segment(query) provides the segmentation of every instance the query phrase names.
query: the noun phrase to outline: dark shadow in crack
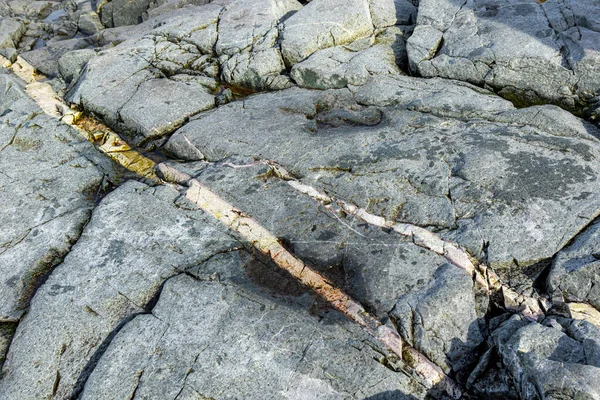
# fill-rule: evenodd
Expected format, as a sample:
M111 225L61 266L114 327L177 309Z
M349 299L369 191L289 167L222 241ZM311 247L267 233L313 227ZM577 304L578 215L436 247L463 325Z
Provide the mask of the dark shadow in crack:
M406 394L398 390L389 391L381 392L377 394L365 398L362 400L417 400L417 398L412 395Z

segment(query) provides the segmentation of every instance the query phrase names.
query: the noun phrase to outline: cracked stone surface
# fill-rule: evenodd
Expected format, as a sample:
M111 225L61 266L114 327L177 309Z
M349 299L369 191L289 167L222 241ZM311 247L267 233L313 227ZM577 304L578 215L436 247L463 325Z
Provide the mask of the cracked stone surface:
M600 221L596 221L580 234L570 245L559 252L555 258L548 279L548 289L555 297L562 297L567 301L588 303L598 309L600 308Z
M284 29L281 47L283 58L288 65L293 65L305 59L317 50L338 45L347 44L357 39L369 36L373 33L373 27L368 0L352 0L342 3L332 0L314 0L293 15L284 22Z
M319 89L336 89L343 88L349 85L364 85L372 75L385 74L398 74L399 70L396 63L394 52L390 46L381 45L370 47L361 51L351 51L341 46L324 49L316 52L304 61L297 64L292 68L290 75L300 87Z
M198 163L177 166L190 169L190 173L224 198L244 210L280 239L297 255L338 284L346 288L350 294L382 316L392 309L398 297L423 287L433 276L437 268L447 261L442 257L432 252L427 252L413 244L410 240L365 224L353 218L340 216L326 209L313 200L299 193L282 181L268 176L270 168L266 165L253 162L252 158L230 157L217 164L209 165ZM271 208L266 204L281 204L281 207Z
M144 312L163 282L171 276L181 273L217 253L238 246L237 242L228 235L221 226L207 220L201 211L185 209L185 205L178 206L179 191L166 187L153 188L138 182L129 181L105 197L94 211L91 219L77 243L36 294L27 315L19 325L4 366L0 397L4 399L38 399L50 396L64 398L81 389L90 368L121 325L135 315Z
M302 398L308 395L315 399L360 399L386 391L393 392L397 400L423 398L423 392L407 393L408 378L371 361L375 353L353 327L339 320L339 316L326 313L321 319L308 313L302 302L307 299L274 296L246 282L233 284L227 279L216 281L196 280L189 276L178 276L167 282L151 315L138 316L117 335L88 381L82 399L107 399L116 394L120 398L127 398L133 391L138 397L183 398L245 398L249 399ZM243 267L239 257L215 260L200 270L216 269L241 274ZM106 393L107 384L114 388L110 394Z
M420 290L400 297L391 313L408 342L424 352L432 361L446 370L460 371L474 362L477 358L477 352L475 348L483 342L484 338L479 325L472 279L461 270L448 264L444 264L438 268L428 281L428 285Z
M0 131L0 200L4 206L0 218L0 270L3 277L0 287L0 294L3 300L0 306L0 320L4 322L17 322L26 310L32 295L55 265L68 253L73 243L77 241L94 205L94 194L100 190L103 173L86 154L93 151L90 145L69 128L61 125L43 114L34 102L27 96L18 80L5 74L0 74Z
M597 16L600 10L598 3L592 0L551 1L540 5L534 3L509 0L426 0L420 2L415 32L408 42L408 51L412 71L426 77L436 76L467 81L482 86L490 87L504 97L523 105L528 105L549 102L593 117L596 111L600 84L598 69L600 53L600 23Z
M154 0L64 1L0 0L0 79L0 271L0 399L358 399L362 400L448 398L424 373L442 374L464 393L461 399L600 399L600 242L599 17L597 0L404 0ZM317 298L282 269L281 254L322 275L321 284L349 297L369 322L403 339L402 361L367 333L373 329L339 305L345 300ZM158 167L143 178L132 175L137 162ZM32 98L48 113L85 131L81 133L45 115ZM220 201L234 205L235 211L215 205ZM265 237L247 235L250 226ZM124 139L105 132L107 125ZM197 197L185 200L193 186Z
M166 149L183 158L195 158L199 152L211 161L237 154L275 160L307 182L345 200L353 202L376 214L394 220L441 229L444 236L461 244L493 266L505 267L516 263L524 266L552 256L597 215L600 203L591 194L600 183L595 161L599 141L586 131L597 132L591 125L582 125L577 136L557 136L534 125L517 125L518 113L529 114L530 110L518 111L509 103L480 89L444 81L380 77L352 92L347 90L313 91L293 89L278 93L257 95L226 105L191 122L176 132L166 144ZM568 210L578 209L576 217Z
M547 393L556 398L597 398L600 394L600 387L596 378L600 372L596 358L590 353L597 350L598 328L576 321L547 319L545 324L531 323L514 316L499 327L491 336L494 347L506 368L511 371L522 399L539 399L541 394Z
M0 16L0 54L10 59L13 54L21 37L25 32L25 27L23 23L16 19Z

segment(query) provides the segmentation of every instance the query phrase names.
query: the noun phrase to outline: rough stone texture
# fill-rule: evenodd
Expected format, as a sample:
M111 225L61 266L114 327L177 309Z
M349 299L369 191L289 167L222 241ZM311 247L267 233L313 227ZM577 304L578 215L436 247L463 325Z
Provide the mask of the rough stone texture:
M79 241L36 294L28 313L19 325L4 366L0 397L4 399L39 399L47 397L69 398L72 392L80 389L78 379L84 378L121 324L132 318L135 314L144 313L153 296L160 291L161 284L168 278L200 263L217 253L239 246L216 222L206 219L202 212L178 207L175 202L179 194L176 190L166 187L151 188L141 183L129 181L104 198L94 212Z
M76 50L84 49L90 46L91 41L87 39L76 38L72 39L59 41L49 42L46 46L26 52L23 52L19 55L37 70L46 76L55 77L58 75L59 71L58 63L60 58L68 52Z
M297 64L292 68L290 75L297 85L302 87L320 89L335 89L342 88L348 85L362 85L366 83L370 76L381 74L398 74L399 70L396 64L395 55L391 46L377 45L358 51L353 51L340 46L317 51L304 61Z
M21 37L25 32L25 25L20 21L12 18L0 17L0 54L10 59L11 49L16 48L19 41Z
M80 50L70 51L59 58L58 63L58 71L63 79L68 83L78 78L83 68L90 59L95 56L96 52L92 49L82 49Z
M68 98L72 102L80 104L87 110L102 116L109 124L116 126L120 118L118 113L123 106L135 93L142 82L158 77L157 73L149 71L149 64L154 48L154 41L150 39L143 39L136 43L136 47L130 48L122 44L111 49L98 53L96 57L89 60L72 92Z
M216 4L216 1L204 0L158 0L156 4L151 3L151 7L143 17L146 19L150 19L157 16L176 10L183 8L190 5L199 6L207 4L212 2ZM224 0L219 3L231 2L233 0Z
M375 37L375 43L386 46L390 46L394 54L396 64L405 74L409 70L406 46L406 39L412 34L413 26L394 26L380 30Z
M416 28L407 45L412 71L427 77L437 76L463 80L479 85L485 85L497 91L503 96L520 104L554 103L571 110L590 114L595 106L595 98L600 90L600 83L598 67L600 58L600 24L596 15L600 14L600 5L594 0L549 2L542 5L512 0L471 0L464 2L456 0L426 0L420 2Z
M120 116L128 127L147 138L157 137L173 131L184 122L186 118L201 111L214 107L214 96L208 92L206 87L198 84L173 81L166 79L155 79L143 82L135 93L123 107L120 112ZM149 103L148 99L154 100Z
M450 375L471 399L599 399L600 335L598 244L600 130L564 109L593 121L600 116L598 37L600 19L596 0L554 0L539 4L514 0L215 0L64 1L0 0L0 52L13 61L19 54L46 75L54 89L125 136L130 144L153 150L148 155L184 170L271 231L283 246L352 297ZM72 131L41 115L14 79L0 74L0 266L2 304L0 308L0 399L107 399L308 398L368 400L438 398L439 392L424 390L413 371L391 372L403 366L356 327L289 278L288 274L234 239L233 234L183 199L179 185L129 182ZM505 289L488 294L463 270L449 264L451 259L424 249L421 242L342 211L335 201L326 205L294 189L275 161L302 183L391 220L418 224L463 247L501 276ZM534 324L514 312L519 295L540 298L541 314ZM403 75L402 71L427 76L428 80ZM111 27L105 30L96 13ZM123 185L100 200L116 184Z
M101 22L97 13L91 11L80 16L78 22L78 28L80 32L86 35L91 35L95 34L103 29L104 27Z
M73 89L67 96L69 100L100 116L113 127L139 134L135 141L142 141L149 137L168 134L190 116L213 106L215 101L208 93L217 89L219 79L227 83L257 89L266 88L281 88L289 86L289 78L279 75L285 69L278 50L274 48L278 33L276 26L278 19L299 7L299 3L290 0L282 3L274 1L268 3L271 7L246 22L246 16L254 14L254 2L238 1L225 8L220 5L209 4L201 7L191 7L187 13L179 12L167 13L146 22L141 29L144 35L136 35L114 47L100 52L90 61ZM173 80L182 80L181 75L192 75L183 82L171 82L158 80L167 77Z
M313 0L299 11L284 21L284 29L281 44L282 55L287 65L291 66L305 59L317 50L338 45L347 44L359 38L370 36L373 32L373 25L367 0L351 0L343 2L332 0Z
M371 0L369 3L371 17L375 28L383 28L398 25L410 25L416 23L417 8L408 0Z
M475 350L484 340L479 324L476 307L472 278L463 270L448 264L443 264L437 271L425 287L419 291L415 291L399 298L391 314L396 320L402 335L408 343L428 356L430 360L440 366L448 373L451 369L458 371L467 367L476 360L477 354Z
M89 380L82 399L127 398L133 391L138 397L177 398L233 398L256 399L298 398L327 399L360 399L387 391L395 393L394 399L409 399L424 398L424 393L412 385L404 375L395 373L373 360L374 351L359 341L362 335L337 315L328 313L321 319L307 312L301 298L275 297L251 284L238 285L225 281L197 281L188 276L179 276L167 282L152 315L138 316L124 328L114 340ZM222 260L211 263L227 271L243 269L239 261ZM110 394L106 393L107 385L112 388Z
M0 369L4 363L6 355L16 327L16 323L0 323Z
M351 217L345 217L327 210L314 200L298 192L277 178L268 178L270 166L254 162L251 158L230 157L217 164L207 166L202 163L187 171L228 201L245 211L281 240L296 255L324 274L342 287L346 288L351 295L383 317L394 305L398 297L423 287L433 276L437 268L446 262L444 258L415 246L409 239L363 224ZM186 168L183 164L177 168Z
M109 2L102 4L101 8L99 8L101 23L110 28L128 25L134 25L142 22L144 13L147 11L151 4L151 0L110 0Z
M576 330L580 333L579 340L564 331L560 324L549 321L548 327L537 323L529 323L516 316L514 316L493 333L492 337L498 353L509 372L520 394L520 398L527 399L552 398L587 398L594 399L600 397L600 382L597 378L600 373L600 368L587 361L584 338L582 329ZM597 331L591 336L597 338Z
M256 89L281 89L289 86L288 80L279 75L286 69L279 50L275 48L279 37L278 21L282 18L286 17L300 9L302 5L295 0L266 0L261 3L260 12L256 12L256 1L250 0L237 0L227 7L219 19L218 38L215 47L216 56L220 57L220 62L223 66L221 77L225 82Z
M600 310L600 221L596 221L586 229L567 247L560 251L554 259L548 279L548 290L553 296L558 298L563 297L566 301L579 302L585 302Z
M29 301L37 288L54 266L62 260L79 237L94 204L94 195L99 189L103 174L88 158L87 153L93 151L88 143L75 132L44 115L33 101L29 99L16 79L0 73L0 188L0 200L2 207L0 218L0 274L3 278L0 287L0 321L18 321L27 308Z
M189 123L174 134L165 147L179 157L196 159L200 153L212 161L236 154L276 160L308 183L387 218L443 229L445 236L466 246L472 253L496 266L510 266L514 259L521 267L552 256L596 215L600 205L594 196L581 193L592 193L599 184L597 168L593 160L598 149L598 140L586 131L596 132L592 126L583 124L558 136L534 121L529 125L517 125L518 116L531 115L531 110L517 110L504 100L468 85L439 80L421 80L400 76L392 78L380 77L357 89L355 96L347 90L319 92L297 89L248 97L242 102L230 103ZM471 118L481 118L475 122L467 122Z
M204 17L205 29L189 24L185 27L177 17L170 23L180 31L170 30L170 36L162 36L168 24L161 26L154 31L155 35L136 40L125 42L111 49L103 51L89 61L69 96L70 101L78 103L88 110L102 116L111 126L127 130L139 134L141 138L170 132L190 116L214 105L214 99L208 90L216 88L214 78L216 73L209 59L203 55L202 50L211 48L215 40L214 31L219 9L214 7L205 11L199 17ZM185 80L186 71L200 76ZM172 79L167 81L166 76Z
M275 28L279 19L302 8L301 4L295 0L270 0L261 2L261 7L260 11L256 9L257 3L253 0L237 0L227 7L219 19L219 27L218 38L215 49L218 56L224 55L233 55L256 45L256 42L269 34L271 30Z

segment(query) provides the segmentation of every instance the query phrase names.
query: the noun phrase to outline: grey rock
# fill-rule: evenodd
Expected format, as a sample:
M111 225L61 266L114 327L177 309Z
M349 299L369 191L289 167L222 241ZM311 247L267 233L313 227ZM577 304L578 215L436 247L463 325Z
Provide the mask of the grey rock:
M71 129L44 115L34 102L30 100L17 80L5 74L0 74L0 119L0 200L3 205L0 222L0 272L3 277L0 293L3 300L0 306L0 321L17 322L27 309L30 300L39 285L55 265L59 263L79 237L94 205L94 195L99 189L103 174L89 159L87 153L95 151L88 142Z
M586 364L598 367L600 367L600 328L584 320L567 320L569 324L565 323L565 329L567 334L574 339L582 343L583 347L583 351L585 356Z
M597 14L599 4L590 0L555 2L540 5L533 3L525 4L515 1L500 3L496 1L468 1L464 3L454 0L428 0L420 2L415 34L409 39L408 51L412 70L426 77L437 76L462 80L492 88L503 96L520 105L551 103L581 113L598 93L600 89L598 69L600 35L596 19L585 15Z
M477 312L472 278L463 270L448 264L444 264L436 272L430 281L422 289L400 297L391 313L392 318L396 319L399 330L408 343L425 354L429 359L442 368L447 374L450 370L459 371L465 368L475 361L477 353L474 349L484 342L484 337L480 329Z
M88 48L92 43L88 39L78 38L73 39L49 42L46 46L29 51L23 52L19 55L36 69L43 74L50 77L56 77L59 73L58 61L62 56L68 52Z
M561 250L555 257L547 280L548 290L554 297L564 297L565 300L575 302L586 302L600 310L600 221L596 221L579 234L569 246Z
M78 24L78 28L80 32L86 35L92 35L100 31L104 28L97 13L91 10L90 12L83 14L79 17Z
M219 56L222 67L221 77L225 82L254 89L282 89L290 86L288 78L280 75L286 69L278 48L279 30L277 26L280 19L293 13L303 6L295 0L265 0L261 2L261 13L255 12L257 6L256 1L248 0L237 0L227 7L219 19L218 38L215 47L216 56Z
M222 58L223 64L221 78L228 83L258 90L263 90L267 89L276 90L287 88L291 86L288 78L280 74L285 71L285 66L278 50L273 48L269 48L250 52L246 51L235 54L226 59Z
M110 124L116 127L119 121L118 113L123 106L135 93L142 82L158 77L158 73L149 70L149 61L154 51L154 41L150 39L142 39L133 46L119 45L111 49L100 52L93 58L89 60L72 91L67 94L66 99L71 102L79 104L88 110L102 116Z
M19 41L26 30L23 22L13 18L4 17L0 16L0 54L8 58L12 61L14 61L16 57L11 49L16 48Z
M286 183L276 178L269 178L270 167L246 157L229 157L216 164L194 163L194 169L188 164L178 164L177 168L191 168L188 172L229 202L244 211L276 236L296 255L340 286L345 288L354 298L367 305L378 315L385 317L399 297L422 288L431 280L438 267L447 261L442 257L417 247L410 239L363 224L351 217L339 215L328 210L312 199L296 191Z
M253 46L257 46L257 42L269 34L271 30L277 26L279 19L302 8L301 4L295 0L264 0L260 2L261 9L258 13L256 12L257 2L252 0L236 0L229 5L222 14L219 20L219 27L218 38L215 49L217 56L226 55L232 55Z
M413 26L393 26L391 27L380 30L375 37L375 43L383 45L390 46L394 54L396 65L404 72L408 72L408 58L406 48L406 40L412 34Z
M515 111L514 105L488 91L466 83L441 79L431 79L425 80L404 76L381 76L373 79L367 84L355 89L355 99L359 104L382 107L396 107L424 113L431 113L437 116L466 120L480 116L492 118L498 114L503 115L507 114L506 122L512 122L508 113ZM561 110L561 115L570 115ZM589 139L590 135L586 133L585 137Z
M517 315L502 325L493 335L493 339L503 363L512 376L513 380L521 398L526 399L551 398L587 398L594 399L600 397L600 383L596 377L600 372L600 368L587 363L583 344L579 341L570 337L560 329L522 321Z
M124 105L119 113L127 127L146 138L159 137L176 129L189 117L199 112L213 107L215 102L213 95L208 92L206 87L197 84L174 81L167 79L155 79L142 82L134 95Z
M213 2L209 0L169 0L167 1L157 1L156 5L151 3L150 7L147 11L146 15L143 16L145 20L151 18L173 11L192 5L195 6L199 6L207 4Z
M255 399L298 398L331 399L360 399L383 392L394 392L398 400L424 398L423 388L412 385L406 376L391 371L373 359L373 351L359 340L366 340L352 326L342 320L334 313L327 313L321 321L306 311L299 298L275 297L251 284L233 284L227 280L219 281L195 280L188 276L177 276L166 283L152 314L139 316L125 326L115 338L88 381L81 399L109 399L115 394L120 398L125 398L135 391L136 396L156 398L234 398ZM238 260L218 260L226 270L239 270L243 268ZM108 384L112 393L105 392Z
M92 49L82 49L78 50L70 51L66 53L58 59L58 70L62 78L68 83L78 78L81 71L88 61L96 55L96 51Z
M68 18L69 14L68 13L65 9L60 9L54 11L47 16L43 21L43 22L47 23L51 23L61 20L59 19L64 19Z
M593 196L580 195L599 184L597 168L593 160L598 149L598 141L594 136L574 137L556 136L539 124L521 126L510 123L510 113L519 114L510 103L471 85L439 80L421 80L400 76L381 77L355 89L355 94L347 90L312 91L293 88L277 93L249 96L242 102L229 103L212 112L203 114L180 129L169 139L165 148L179 157L192 157L200 153L209 160L220 160L233 154L275 160L310 184L342 199L353 202L389 219L444 229L443 236L466 246L475 255L495 266L512 266L515 259L522 267L552 256L596 216L599 205ZM496 115L502 115L505 123L495 122ZM372 119L377 110L383 116L379 119Z
M374 27L376 28L384 28L396 25L410 25L416 23L417 9L409 0L374 0L369 2L370 12Z
M376 45L360 51L352 51L340 46L329 48L315 52L307 59L295 65L292 69L290 75L297 84L302 87L320 89L333 89L342 88L348 85L364 85L372 75L387 74L396 74L400 72L396 64L395 55L392 46Z
M14 334L16 327L16 323L0 323L0 369L4 363L6 355Z
M425 60L430 60L436 53L442 42L443 36L442 32L428 25L419 25L414 28L413 34L407 41L407 53L409 60L411 71L417 72L418 70L419 63Z
M52 10L52 7L57 3L52 1L38 1L16 0L11 1L7 2L10 12L11 16L15 16L30 19L43 19L49 15Z
M352 0L342 3L332 0L313 0L299 11L283 22L284 28L281 46L283 58L289 67L305 59L317 50L329 47L351 43L357 39L369 36L373 33L373 25L371 18L368 0Z
M175 203L180 192L165 186L153 188L138 182L129 181L103 199L97 207L77 244L53 272L32 301L30 310L19 325L4 366L0 397L4 399L38 399L53 395L58 398L67 398L79 390L91 367L122 323L143 312L166 279L198 264L218 253L239 245L215 221L207 219L201 211L181 209Z
M143 21L143 16L150 6L152 0L112 0L102 4L98 11L102 24L108 27L115 27L138 24Z
M116 46L100 52L88 62L77 82L66 97L69 101L101 116L113 128L139 134L135 141L144 140L146 136L169 133L186 118L201 110L209 109L214 103L213 96L209 92L215 89L218 68L211 52L217 40L216 25L222 6L208 5L197 8L193 14L180 11L170 15L166 14L142 24L151 26L145 35L127 40ZM180 82L168 82L165 77L175 80L181 75L196 75L195 84ZM169 88L167 98L160 88ZM165 107L167 101L179 106Z

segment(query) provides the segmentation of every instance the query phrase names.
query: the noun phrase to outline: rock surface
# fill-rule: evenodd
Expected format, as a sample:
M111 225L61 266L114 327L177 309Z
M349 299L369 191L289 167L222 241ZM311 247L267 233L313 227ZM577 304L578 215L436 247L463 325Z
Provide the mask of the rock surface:
M166 149L181 158L195 158L201 153L211 161L238 154L276 161L307 182L386 218L444 230L444 236L456 241L494 266L528 265L552 256L594 217L600 205L594 197L581 196L581 192L594 192L600 183L595 162L598 140L584 129L596 132L592 126L583 126L578 138L559 136L534 126L516 126L519 112L509 103L478 89L448 82L399 77L389 78L381 77L351 92L347 90L319 92L294 89L276 93L256 95L218 108L181 128L167 142ZM570 208L579 210L579 216L565 221ZM474 123L463 121L473 117L485 118Z
M49 396L65 398L79 391L96 358L100 356L116 332L135 315L148 311L163 282L173 275L184 273L186 269L201 263L215 254L236 247L237 243L218 226L214 227L204 219L202 212L181 209L175 203L179 193L168 187L152 188L141 183L129 181L106 197L95 210L79 241L36 294L27 315L19 325L4 367L3 383L0 389L0 398L38 399ZM31 374L31 367L45 373ZM35 350L31 350L31 343L35 343Z
M532 2L485 0L471 0L464 2L456 0L426 0L420 2L415 32L408 42L408 52L413 72L428 77L437 76L462 80L492 88L504 97L524 105L550 102L572 110L592 115L596 112L600 83L598 68L600 58L600 23L594 11L599 5L592 0L573 0L536 4Z
M54 266L59 264L79 237L84 226L89 219L94 203L95 193L99 191L103 176L102 171L86 157L86 152L94 151L89 144L70 129L44 115L24 91L19 81L5 74L0 74L0 92L4 93L0 101L0 200L3 205L3 211L0 215L0 268L3 278L0 290L3 299L0 309L0 320L4 322L16 322L25 313L34 292Z
M7 399L403 399L600 399L600 233L599 26L600 5L594 0L548 0L542 4L512 0L220 0L0 1L0 81L0 271L4 277L0 286L0 399ZM348 294L361 310L357 325L333 308L352 314L343 295L327 303L291 277L312 270L322 275L321 287ZM378 341L367 331L398 333L403 343ZM292 262L297 259L303 271L288 273L276 266ZM143 178L125 170L144 171ZM223 212L225 202L236 208Z
M588 303L598 309L600 308L600 222L596 221L580 234L570 245L559 252L555 258L548 279L548 289L556 297L562 297L567 301Z

